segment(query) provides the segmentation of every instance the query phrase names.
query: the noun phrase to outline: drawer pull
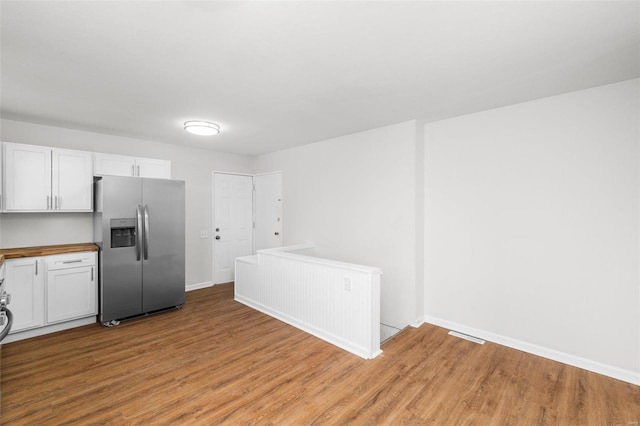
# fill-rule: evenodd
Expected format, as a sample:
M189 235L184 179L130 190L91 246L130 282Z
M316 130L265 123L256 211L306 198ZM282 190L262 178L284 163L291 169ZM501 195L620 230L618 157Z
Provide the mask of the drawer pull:
M78 263L83 261L83 259L77 259L79 260L64 261L62 262L63 264Z

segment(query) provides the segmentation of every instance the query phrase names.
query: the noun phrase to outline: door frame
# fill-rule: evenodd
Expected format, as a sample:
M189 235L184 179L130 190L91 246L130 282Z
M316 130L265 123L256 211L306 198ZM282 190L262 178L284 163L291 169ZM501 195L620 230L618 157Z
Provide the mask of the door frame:
M274 174L279 174L283 175L283 171L275 171L263 173L253 173L226 172L228 171L213 170L211 177L211 217L209 230L211 253L211 261L212 263L211 268L212 278L211 280L212 286L216 286L215 279L215 238L214 234L215 218L215 175L220 174L242 176L247 176L252 178L253 187L252 202L252 219L253 223L252 230L252 254L255 254L255 206L256 202L255 197L256 197L255 190L255 177L260 176ZM284 217L282 217L282 221L284 221Z
M282 186L283 184L283 175L282 171L271 171L273 172L259 173L253 175L254 183L253 206L253 220L254 224L253 231L254 250L253 251L255 255L256 249L255 243L256 239L256 189L256 177L263 176L273 175L278 174L281 176L281 180L280 195L282 199L282 210L280 214L281 223L281 227L280 231L283 235L284 213L284 198L282 194L283 190Z
M212 262L211 268L212 276L211 282L214 287L216 285L215 278L215 267L216 269L215 258L216 253L215 248L215 238L214 234L215 218L215 175L219 174L239 176L251 177L253 186L252 201L252 219L253 223L252 230L252 253L255 253L255 216L254 218L255 210L255 189L254 174L220 171L216 171L212 171L211 185L211 220L209 229L210 243L212 254L211 260Z

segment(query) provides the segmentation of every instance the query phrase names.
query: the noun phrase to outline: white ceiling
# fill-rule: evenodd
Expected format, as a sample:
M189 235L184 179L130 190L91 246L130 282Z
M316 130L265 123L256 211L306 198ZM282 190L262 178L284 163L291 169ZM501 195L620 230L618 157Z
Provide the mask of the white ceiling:
M324 2L51 1L37 2L3 0L1 4L1 117L244 154L259 154L413 119L434 120L633 78L640 77L640 2L593 1L521 2L366 2L362 1ZM185 133L181 124L188 119L203 119L220 123L223 133L214 137L199 137Z

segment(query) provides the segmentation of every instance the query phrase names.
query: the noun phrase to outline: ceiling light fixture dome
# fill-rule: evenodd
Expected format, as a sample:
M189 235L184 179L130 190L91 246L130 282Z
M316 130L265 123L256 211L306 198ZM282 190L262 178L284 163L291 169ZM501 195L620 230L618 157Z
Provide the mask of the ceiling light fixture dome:
M205 121L185 121L184 124L184 130L190 133L197 135L206 136L215 135L220 133L220 126L214 123Z

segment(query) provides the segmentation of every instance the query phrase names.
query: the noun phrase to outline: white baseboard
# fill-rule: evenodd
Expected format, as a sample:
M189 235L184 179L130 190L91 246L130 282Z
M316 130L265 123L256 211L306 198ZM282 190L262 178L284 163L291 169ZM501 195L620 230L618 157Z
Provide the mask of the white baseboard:
M413 323L409 324L410 326L414 328L419 328L423 323L424 325L425 319L423 318L417 318Z
M91 317L82 318L64 322L32 329L9 334L1 344L4 344L29 338L65 330L86 325L97 323L97 316L89 316Z
M563 363L627 382L640 386L640 373L635 372L604 364L577 356L558 351L526 342L467 326L427 315L425 315L424 322L477 337L495 343Z
M214 285L213 282L204 282L202 283L198 283L186 285L185 289L187 292L200 289L211 287Z

